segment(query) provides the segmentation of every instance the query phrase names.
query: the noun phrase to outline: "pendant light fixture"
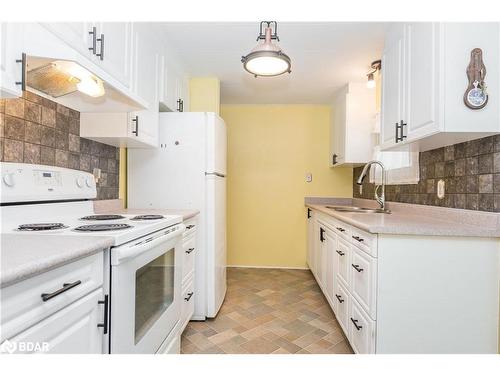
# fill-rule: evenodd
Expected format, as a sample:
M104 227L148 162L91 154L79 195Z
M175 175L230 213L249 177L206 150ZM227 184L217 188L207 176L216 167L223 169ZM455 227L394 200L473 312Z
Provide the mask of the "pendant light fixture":
M245 70L255 76L271 77L291 72L291 59L281 49L277 43L279 40L277 33L277 21L263 21L260 23L259 36L257 37L258 45L247 55L242 57L241 61Z
M381 60L376 60L371 63L371 69L367 74L367 88L371 88L369 89L375 88L376 84L374 79L374 75L377 71L381 69Z

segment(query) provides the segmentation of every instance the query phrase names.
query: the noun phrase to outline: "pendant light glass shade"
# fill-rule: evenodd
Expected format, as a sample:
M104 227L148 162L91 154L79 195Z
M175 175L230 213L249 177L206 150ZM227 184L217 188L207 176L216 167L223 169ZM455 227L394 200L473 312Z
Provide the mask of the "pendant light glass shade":
M255 76L263 76L268 77L277 76L291 71L291 59L285 54L274 40L279 40L276 34L276 21L265 21L261 23L261 33L258 38L259 42L257 46L247 55L242 57L241 61L242 61L244 69ZM262 24L267 24L264 35L262 32ZM275 29L274 35L271 26L274 23Z

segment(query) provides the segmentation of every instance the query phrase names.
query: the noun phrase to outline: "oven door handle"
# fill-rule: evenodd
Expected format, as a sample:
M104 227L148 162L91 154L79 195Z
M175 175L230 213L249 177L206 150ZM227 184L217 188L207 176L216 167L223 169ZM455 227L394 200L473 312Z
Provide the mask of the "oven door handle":
M160 235L156 237L147 237L138 241L133 241L130 245L126 245L122 247L118 247L111 250L111 265L115 266L137 256L162 243L171 240L171 239L181 235L185 230L185 224L178 224L177 229L169 233ZM167 228L161 231L169 230Z

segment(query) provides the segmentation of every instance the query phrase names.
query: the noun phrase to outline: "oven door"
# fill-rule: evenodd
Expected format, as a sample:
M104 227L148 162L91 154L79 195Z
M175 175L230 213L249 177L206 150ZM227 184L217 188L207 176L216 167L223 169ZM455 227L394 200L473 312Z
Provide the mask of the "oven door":
M164 340L176 325L180 316L182 244L181 240L185 225L179 224L121 246L111 249L111 298L110 353L140 353L151 354L155 353Z

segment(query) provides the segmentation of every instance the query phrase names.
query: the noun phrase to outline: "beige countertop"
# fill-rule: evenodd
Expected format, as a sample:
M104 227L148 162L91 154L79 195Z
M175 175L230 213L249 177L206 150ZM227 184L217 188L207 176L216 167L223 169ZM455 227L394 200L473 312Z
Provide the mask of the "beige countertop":
M5 287L34 276L109 248L112 244L112 239L102 237L68 236L64 235L8 234L2 234L1 239L0 262L0 287Z
M476 237L500 237L500 214L494 213L426 206L387 202L387 206L392 212L391 214L340 212L327 208L326 205L349 205L365 207L378 207L376 203L371 200L327 198L306 198L305 205L353 226L371 233L385 234L406 235L451 236Z
M102 214L134 214L132 215L142 214L181 215L184 221L189 219L199 214L199 210L189 209L174 209L132 208L123 209L123 201L119 199L113 200L103 200L94 202L94 209L95 213Z

